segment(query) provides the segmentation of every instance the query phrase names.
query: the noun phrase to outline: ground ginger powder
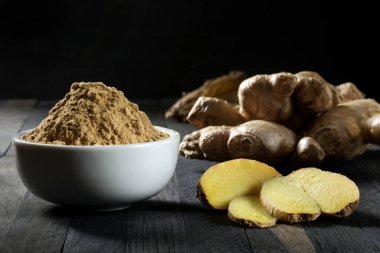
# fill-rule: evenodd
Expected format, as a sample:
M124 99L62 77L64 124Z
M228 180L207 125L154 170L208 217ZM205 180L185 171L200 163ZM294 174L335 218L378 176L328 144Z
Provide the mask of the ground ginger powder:
M112 87L109 87L100 82L82 82L72 84L70 92L51 109L48 116L34 129L23 136L25 140L39 143L65 145L110 145L140 143L168 138L167 134L155 129L145 113L139 110L138 106L127 99L122 92Z

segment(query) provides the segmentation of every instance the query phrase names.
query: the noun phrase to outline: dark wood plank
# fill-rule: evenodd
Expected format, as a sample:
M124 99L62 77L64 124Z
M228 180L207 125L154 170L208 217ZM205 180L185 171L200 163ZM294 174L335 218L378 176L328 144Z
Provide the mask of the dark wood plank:
M59 252L65 239L69 221L70 221L70 214L59 208L55 205L40 199L29 193L26 196L17 214L17 210L13 212L13 223L3 244L1 252L40 252L41 248L45 248L52 252ZM53 101L43 101L38 103L36 107L31 112L21 130L25 130L37 126L40 121L46 116L48 111L54 103ZM8 159L13 159L13 153L10 149L6 157ZM20 185L24 191L24 196L26 191L24 186ZM10 198L14 198L11 194ZM20 204L23 198L19 202Z
M56 205L40 199L28 192L27 196L25 198L14 222L0 249L0 252L26 252L30 253L49 252L60 252L65 240L66 235L71 215L70 211Z
M63 252L125 252L126 244L125 246L126 228L126 210L122 211L101 213L77 213L73 215L67 235L63 250Z
M312 243L301 225L294 225L282 224L280 223L271 228L264 229L256 228L246 228L246 231L254 252L272 252L275 248L277 252L304 252L308 252L312 253L316 251Z
M305 230L317 251L318 252L379 252L379 251L371 240L366 237L366 235L356 223L349 219L346 220L329 218L331 219L321 217L317 221L309 224L303 225Z
M30 99L26 100L6 100L1 102L0 107L0 156L4 155L10 146L11 142L11 138L17 133L23 124L29 113L35 104L37 100Z
M146 201L136 204L127 211L127 231L126 240L127 252L192 252L191 247L188 243L187 238L186 231L178 195L178 184L176 181L176 177L173 177L170 183L157 195Z
M1 157L0 160L0 246L1 246L16 216L18 210L23 200L27 190L22 183L16 171L15 162L13 157ZM1 249L0 252L4 252Z
M352 215L352 218L361 228L365 234L367 239L371 240L376 245L376 249L380 252L380 178L380 173L379 169L380 159L380 151L379 147L374 147L366 152L365 154L351 162L349 167L345 168L345 174L352 179L358 184L360 191L360 201L358 211Z

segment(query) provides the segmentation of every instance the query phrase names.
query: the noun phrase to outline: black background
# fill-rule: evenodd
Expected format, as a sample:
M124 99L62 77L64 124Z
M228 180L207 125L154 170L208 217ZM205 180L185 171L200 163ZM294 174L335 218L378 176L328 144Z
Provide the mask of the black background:
M330 4L314 3L302 4L276 3L265 1L248 1L146 0L123 1L119 0L97 1L0 1L0 98L60 98L67 92L71 83L75 81L102 81L123 90L128 98L175 97L200 85L203 81L235 69L247 71L250 75L283 71L316 70L333 84L354 81L369 97L380 98L376 93L378 82L378 50L379 18L375 7L359 2L334 7Z

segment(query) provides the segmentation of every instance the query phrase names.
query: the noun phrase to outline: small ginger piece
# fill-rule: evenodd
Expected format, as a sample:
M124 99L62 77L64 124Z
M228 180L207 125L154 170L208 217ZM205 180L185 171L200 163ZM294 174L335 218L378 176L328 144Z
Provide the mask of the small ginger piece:
M165 114L165 118L173 118L177 119L181 121L186 121L187 116L197 99L202 96L211 97L215 97L236 104L238 104L237 91L241 82L246 78L246 73L239 71L231 71L230 73L214 79L206 80L202 86L188 93L187 93L170 107Z
M229 103L227 101L216 98L206 97L199 97L192 108L187 117L187 121L192 125L198 128L198 129L214 125L214 126L225 125L232 126L237 125L246 121L240 114L237 106ZM220 112L224 112L221 115Z
M270 215L265 208L261 205L260 199L258 195L252 195L250 196L243 196L235 198L231 201L228 207L228 217L233 221L241 225L251 227L259 227L264 228L274 226L276 223L276 218Z
M380 144L380 106L375 100L369 99L360 99L343 103L320 115L311 122L309 127L305 129L305 135L310 137L319 143L326 155L326 160L330 162L341 163L346 162L362 154L367 149L367 143Z
M303 71L296 74L297 80L297 87L295 90L293 97L299 111L309 114L317 114L328 110L337 105L341 100L339 93L336 87L325 81L318 73L310 71Z
M346 82L346 83L341 84L336 87L338 92L340 95L341 99L340 103L343 102L351 101L352 100L363 99L365 98L365 94L358 89L356 85L350 82Z
M275 164L281 162L290 157L296 145L297 139L296 135L290 130L285 127L275 123L261 120L252 120L235 127L218 126L214 127L210 126L199 130L185 136L180 145L180 153L185 156L190 158L207 159L219 161L224 161L229 159L240 158L256 159L266 163Z
M298 222L315 220L320 214L341 217L346 217L352 214L357 207L359 202L359 190L355 183L343 175L325 171L315 168L304 168L295 171L285 177L279 177L267 180L263 184L260 196L261 202L268 212L275 217L286 222Z
M268 179L280 175L274 168L266 164L254 160L242 159L236 159L211 166L201 177L198 185L197 196L203 204L211 208L223 210L228 208L230 201L236 197L246 195L259 194L263 182Z
M319 164L323 161L325 157L325 153L320 145L317 141L310 137L304 137L299 140L297 144L296 149L293 155L293 165L297 166L298 167L308 166L312 165L315 166Z
M346 217L352 214L357 207L359 202L359 190L356 184L345 176L340 174L321 170L316 168L305 168L294 171L286 177L300 185L305 192L307 194L316 201L320 209L323 214L341 217Z
M284 72L270 75L257 75L243 81L240 86L238 91L238 95L240 107L240 113L247 119L259 119L276 122L282 122L287 120L293 112L293 106L291 97L297 85L297 77L290 73Z
M296 222L311 221L317 219L321 213L317 202L311 197L305 193L301 186L296 184L287 177L278 177L266 181L263 183L260 195L261 203L271 215L280 220L291 223Z

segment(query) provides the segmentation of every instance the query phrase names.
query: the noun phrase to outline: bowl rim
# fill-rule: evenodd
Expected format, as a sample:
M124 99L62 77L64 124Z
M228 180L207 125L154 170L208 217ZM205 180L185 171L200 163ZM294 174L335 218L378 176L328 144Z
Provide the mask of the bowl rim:
M175 141L180 139L180 135L177 131L167 128L159 126L154 126L154 128L163 132L169 134L169 137L160 140L152 141L141 143L126 144L104 145L65 145L49 144L33 142L24 140L21 136L34 129L30 129L19 132L12 138L12 142L15 146L15 144L32 146L39 147L61 149L78 149L83 150L92 149L96 150L97 149L101 149L124 148L129 148L127 147L134 148L145 147L154 145L158 145Z

